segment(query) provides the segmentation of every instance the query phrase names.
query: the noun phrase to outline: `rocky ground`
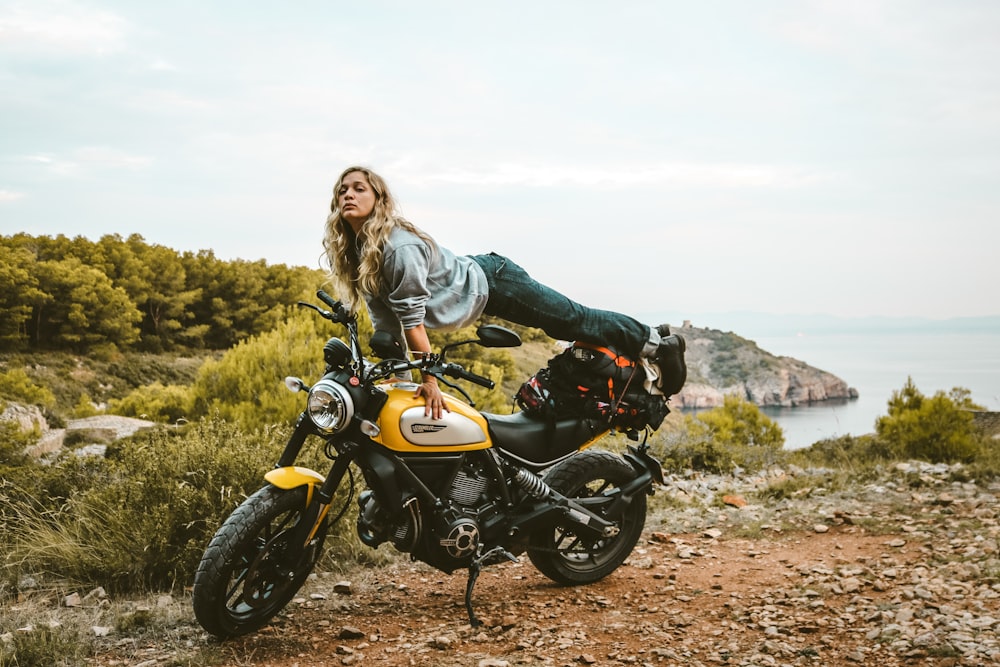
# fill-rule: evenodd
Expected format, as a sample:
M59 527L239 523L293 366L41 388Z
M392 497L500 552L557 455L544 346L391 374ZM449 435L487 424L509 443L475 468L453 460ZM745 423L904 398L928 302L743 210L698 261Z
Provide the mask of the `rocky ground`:
M205 664L282 667L359 665L464 667L618 665L880 665L983 665L1000 663L1000 485L962 481L962 469L913 463L888 471L882 480L836 490L820 475L777 471L765 478L690 477L673 479L669 487L660 490L644 537L626 565L603 581L584 587L558 587L537 573L528 561L488 568L476 586L476 607L486 626L471 629L462 604L464 573L449 576L408 561L344 575L317 574L275 623L254 635L219 643L192 624L189 599L160 599L148 613L172 618L169 633L145 634L105 626L99 654L87 663L103 667ZM769 501L756 492L786 481L790 475L799 478L790 497Z

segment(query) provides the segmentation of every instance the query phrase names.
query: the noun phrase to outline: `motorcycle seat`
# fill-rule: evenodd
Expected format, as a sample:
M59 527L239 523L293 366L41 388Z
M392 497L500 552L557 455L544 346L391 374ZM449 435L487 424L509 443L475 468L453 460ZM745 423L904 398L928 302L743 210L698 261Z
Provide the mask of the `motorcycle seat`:
M581 446L599 435L607 429L594 420L574 418L551 421L543 417L518 412L508 415L482 413L488 424L493 446L531 468L542 469L577 451Z

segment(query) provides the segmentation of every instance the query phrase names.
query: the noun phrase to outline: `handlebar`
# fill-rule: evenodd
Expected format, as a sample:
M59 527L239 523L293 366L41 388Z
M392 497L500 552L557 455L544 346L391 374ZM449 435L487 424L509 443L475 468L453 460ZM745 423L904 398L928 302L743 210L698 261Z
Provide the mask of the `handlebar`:
M377 372L378 377L413 369L418 369L439 377L443 375L471 382L484 388L491 389L495 388L495 382L490 379L471 372L456 364L443 362L446 351L454 345L445 347L439 355L432 355L419 361L396 360L395 363L390 362L388 366L383 366L381 372ZM300 301L298 305L316 310L324 318L337 323L347 324L351 334L352 348L355 352L355 361L359 362L361 358L360 344L357 339L356 320L346 307L323 290L317 290L316 295L331 311L326 311L312 304Z
M341 304L323 290L318 290L316 293L318 298L320 298L324 303L330 307L335 310L339 308Z
M355 319L348 309L343 306L342 302L336 300L323 290L318 290L315 295L332 309L327 311L313 304L302 301L297 302L299 306L315 310L324 318L333 322L353 326Z
M448 364L442 369L443 374L456 378L469 381L473 383L488 389L493 389L495 386L495 382L487 378L475 374L455 364Z

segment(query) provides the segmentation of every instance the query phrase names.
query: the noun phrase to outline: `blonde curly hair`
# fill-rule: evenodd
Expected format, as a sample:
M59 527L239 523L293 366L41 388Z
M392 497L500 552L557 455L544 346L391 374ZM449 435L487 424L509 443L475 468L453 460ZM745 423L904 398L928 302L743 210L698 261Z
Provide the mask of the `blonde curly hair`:
M420 237L435 251L437 247L433 239L399 214L394 200L384 179L369 168L352 165L343 171L334 185L331 212L327 219L323 244L330 270L329 278L339 296L352 311L356 311L366 295L378 295L382 290L382 265L384 243L394 228L401 227ZM342 217L338 205L338 194L346 177L356 171L365 176L375 195L376 201L372 212L356 236L352 228Z

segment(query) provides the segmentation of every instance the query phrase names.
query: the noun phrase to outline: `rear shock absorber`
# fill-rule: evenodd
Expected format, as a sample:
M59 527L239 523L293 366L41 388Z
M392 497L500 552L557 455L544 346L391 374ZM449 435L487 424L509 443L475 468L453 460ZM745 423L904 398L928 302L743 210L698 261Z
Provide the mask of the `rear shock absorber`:
M552 493L552 490L546 482L536 475L523 468L518 468L515 473L514 480L525 492L539 499L543 499Z

